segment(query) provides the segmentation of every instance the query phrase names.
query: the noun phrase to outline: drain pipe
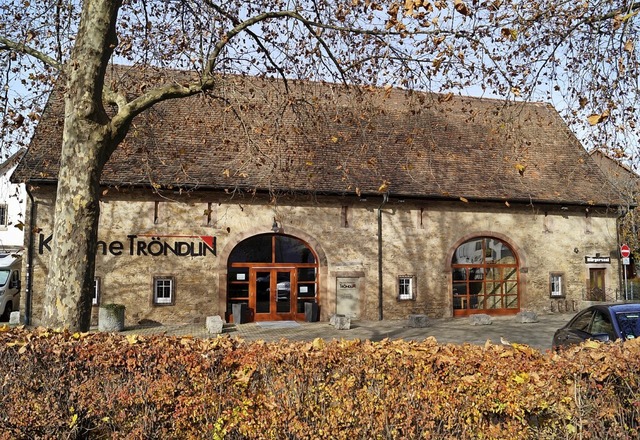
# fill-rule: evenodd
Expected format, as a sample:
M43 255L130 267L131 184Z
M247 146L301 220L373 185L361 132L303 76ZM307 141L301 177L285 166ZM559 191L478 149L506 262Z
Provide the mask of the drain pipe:
M25 308L24 325L31 325L32 311L32 288L33 266L35 218L36 205L32 193L31 193L27 184L25 184L27 194L30 201L30 212L28 238L28 252L26 276L25 303Z
M383 319L383 269L382 264L383 260L382 256L382 208L388 201L388 193L385 192L383 195L383 202L379 205L377 214L378 214L377 220L378 222L378 304L378 318L381 322Z

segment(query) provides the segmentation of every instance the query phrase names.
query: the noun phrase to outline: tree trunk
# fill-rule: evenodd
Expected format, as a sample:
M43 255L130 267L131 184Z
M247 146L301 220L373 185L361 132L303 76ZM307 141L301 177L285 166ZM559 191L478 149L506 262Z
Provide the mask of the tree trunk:
M106 68L116 43L115 23L122 0L85 0L76 41L70 60L65 68L67 83L67 92L65 96L65 117L53 232L52 249L44 296L43 324L52 327L62 327L74 330L85 331L89 329L90 320L99 214L100 178L104 165L122 137L112 126L102 104L102 92Z
M74 330L87 331L90 325L91 303L94 280L95 256L99 215L100 173L103 165L95 153L105 148L104 127L81 118L66 118L56 201L51 256L45 294L43 324L52 327L64 327Z

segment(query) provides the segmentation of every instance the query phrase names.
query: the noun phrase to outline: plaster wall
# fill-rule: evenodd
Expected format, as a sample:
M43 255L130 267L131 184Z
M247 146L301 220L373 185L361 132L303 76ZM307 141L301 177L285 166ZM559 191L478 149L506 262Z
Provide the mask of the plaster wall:
M24 184L13 184L8 180L15 167L15 166L0 176L0 204L6 205L7 209L7 225L0 224L0 252L12 252L18 250L22 247L24 239L24 228L18 226L22 225L25 219L24 217L26 202L26 192Z

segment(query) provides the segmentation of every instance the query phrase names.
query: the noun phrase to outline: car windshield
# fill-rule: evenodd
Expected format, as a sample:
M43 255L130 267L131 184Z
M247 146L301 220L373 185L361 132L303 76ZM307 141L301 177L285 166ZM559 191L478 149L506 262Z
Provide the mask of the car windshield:
M2 269L1 271L0 269L0 286L4 286L6 283L10 274L10 270L6 269Z
M622 334L625 339L633 339L640 336L640 312L626 312L622 313L618 313L616 316Z

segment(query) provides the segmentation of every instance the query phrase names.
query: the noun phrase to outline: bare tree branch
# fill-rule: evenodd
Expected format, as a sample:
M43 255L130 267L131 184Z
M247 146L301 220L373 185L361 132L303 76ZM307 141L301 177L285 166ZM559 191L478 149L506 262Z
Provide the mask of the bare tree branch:
M0 41L4 46L0 48L2 50L12 50L18 52L20 52L33 57L50 66L58 70L62 70L63 65L56 60L40 51L37 50L23 43L18 43L11 40L3 36L0 36Z

